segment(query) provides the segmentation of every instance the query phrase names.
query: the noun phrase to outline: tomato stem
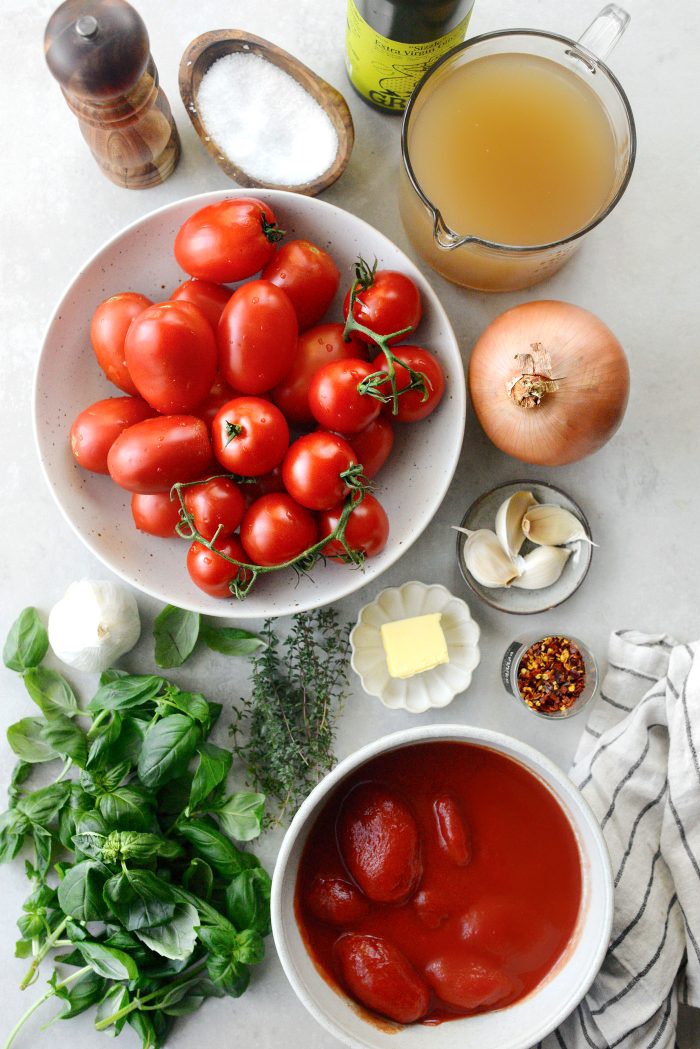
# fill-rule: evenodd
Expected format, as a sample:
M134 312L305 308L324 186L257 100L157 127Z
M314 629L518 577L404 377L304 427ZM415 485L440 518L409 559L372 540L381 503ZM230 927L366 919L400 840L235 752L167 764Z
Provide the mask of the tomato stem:
M270 243L275 243L283 239L286 234L286 231L281 229L274 223L268 222L264 213L261 209L261 222L263 234Z

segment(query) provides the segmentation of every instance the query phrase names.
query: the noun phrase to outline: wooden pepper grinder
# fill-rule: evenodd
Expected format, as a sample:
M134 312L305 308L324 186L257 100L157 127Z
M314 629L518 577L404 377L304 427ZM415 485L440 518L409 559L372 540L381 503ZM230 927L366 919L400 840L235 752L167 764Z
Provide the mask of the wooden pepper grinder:
M167 98L158 85L158 74L151 55L146 26L137 11L125 0L66 0L51 16L45 31L44 48L48 67L59 83L69 106L78 118L82 133L103 173L113 182L126 188L139 189L159 184L172 173L180 156L180 141Z

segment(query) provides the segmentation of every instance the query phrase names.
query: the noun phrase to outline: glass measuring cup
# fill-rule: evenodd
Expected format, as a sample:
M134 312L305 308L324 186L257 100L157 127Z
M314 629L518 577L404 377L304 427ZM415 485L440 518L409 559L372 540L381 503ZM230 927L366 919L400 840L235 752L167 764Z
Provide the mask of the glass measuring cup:
M402 125L402 166L399 200L404 227L417 252L442 275L459 284L482 291L510 291L528 287L549 277L566 262L586 234L606 217L621 198L633 171L636 148L636 131L629 101L615 76L602 61L618 42L629 21L629 14L612 3L602 10L578 41L546 31L518 29L486 34L471 39L449 52L426 73L411 96ZM605 113L613 140L612 183L590 220L560 237L545 243L501 243L467 231L452 229L443 216L444 202L428 198L416 175L411 152L414 127L427 101L452 73L471 62L503 54L524 55L551 61L590 89Z

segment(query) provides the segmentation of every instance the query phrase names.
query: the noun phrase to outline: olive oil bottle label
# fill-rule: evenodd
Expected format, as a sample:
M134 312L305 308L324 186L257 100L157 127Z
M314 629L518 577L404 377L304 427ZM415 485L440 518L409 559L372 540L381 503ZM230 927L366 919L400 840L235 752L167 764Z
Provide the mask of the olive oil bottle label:
M348 0L346 36L346 59L348 76L356 90L374 104L389 111L398 112L403 111L416 84L429 67L444 53L464 40L468 26L471 10L457 26L444 36L423 43L405 43L389 39L376 32L361 15L354 0Z

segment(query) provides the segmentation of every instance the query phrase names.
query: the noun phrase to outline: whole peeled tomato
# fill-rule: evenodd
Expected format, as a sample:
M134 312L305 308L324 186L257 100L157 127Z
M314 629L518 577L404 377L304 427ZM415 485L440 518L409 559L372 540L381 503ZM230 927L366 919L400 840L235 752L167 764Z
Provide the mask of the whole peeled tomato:
M490 894L478 898L468 906L461 920L461 933L469 948L492 956L513 972L517 973L535 969L547 964L561 948L561 939L555 926L537 906L530 903L527 908L519 901L505 896Z
M457 800L450 794L440 794L433 800L433 813L435 821L437 839L442 850L455 866L462 867L469 865L472 856L471 837L470 831Z
M280 384L272 390L271 397L291 423L306 427L314 423L314 418L309 406L309 388L313 377L324 365L336 360L353 359L365 359L367 351L365 346L352 337L346 342L343 337L343 325L336 323L317 325L300 334L298 338L296 354L292 367Z
M398 360L416 372L420 372L425 376L427 395L419 389L411 390L398 396L398 410L394 415L392 402L383 404L383 413L397 422L415 422L426 418L439 405L445 390L445 381L443 369L435 356L421 346L401 345L391 350ZM400 363L395 365L396 386L399 392L410 384L409 372ZM374 371L386 371L386 357L380 353L371 363ZM390 385L388 381L380 387L382 393L390 393Z
M282 381L293 365L296 354L298 329L296 314L286 293L268 281L256 280L243 285L234 292L222 315L217 334L219 353L219 368L224 378L230 385L246 394L260 394L270 390Z
M519 987L519 982L487 956L471 955L463 950L457 950L442 955L429 962L425 970L426 977L435 992L443 1002L460 1010L473 1011L493 1007L509 998Z
M236 536L225 537L214 542L214 550L196 541L191 544L187 556L187 568L191 579L198 587L212 597L224 599L232 596L230 585L236 579L242 586L250 580L250 572L226 559L228 557L244 563L248 560L239 540ZM217 550L227 557L219 556Z
M179 265L193 277L219 284L225 284L244 280L259 272L274 253L276 243L283 234L277 227L274 211L261 200L245 197L236 197L206 206L187 219L176 236L174 252Z
M218 412L212 424L212 437L214 453L219 462L229 471L245 477L258 477L270 473L282 462L289 444L289 429L285 418L276 406L269 401L259 397L241 396L228 401Z
M384 336L403 331L404 335L398 335L389 342L395 342L406 334L405 329L415 330L419 325L422 315L422 302L420 292L413 280L400 272L391 270L377 270L372 273L366 265L363 272L363 282L366 286L361 289L356 297L353 309L354 319L375 333ZM347 320L350 303L350 291L344 300L344 315ZM362 332L356 332L356 336L362 341L372 343L371 339Z
M171 301L188 301L199 307L207 318L215 333L224 308L231 296L232 292L230 288L209 281L192 278L178 286L169 297Z
M133 292L124 292L112 296L100 303L92 317L90 325L90 339L96 357L108 380L126 393L136 395L138 391L130 376L125 358L124 345L127 332L133 319L154 303L144 295Z
M246 504L240 488L233 480L221 477L214 477L204 482L184 489L184 500L187 511L192 515L195 528L205 539L212 540L217 533L222 537L230 536L238 527L242 519Z
M396 792L372 783L365 783L354 788L343 802L337 825L337 840L344 863L356 883L369 899L379 903L399 904L407 901L416 889L423 873L421 846L416 821L408 805Z
M243 518L240 531L241 541L251 563L267 566L279 565L292 560L316 543L318 536L318 527L314 515L285 493L270 493L259 498L249 507Z
M364 476L371 479L375 477L389 457L394 441L394 432L391 422L381 413L367 427L350 436L350 442L356 454L358 462L362 464Z
M201 419L186 414L149 418L124 430L111 447L108 456L109 473L116 484L129 491L145 493L168 492L175 483L199 480L211 464L212 452L207 427Z
M340 277L339 270L330 255L309 241L303 240L291 240L281 245L264 268L261 276L284 290L291 300L298 319L299 329L303 331L315 324L322 318L334 297L339 285Z
M365 428L377 417L381 409L381 401L369 394L359 393L359 384L376 370L365 361L358 359L346 359L327 364L314 374L309 391L309 405L314 419L325 429L350 435Z
M350 933L339 938L334 945L334 953L344 984L353 996L370 1009L401 1024L415 1023L427 1013L430 1003L430 991L426 983L400 949L385 938L366 934Z
M109 473L107 461L110 448L122 432L135 424L155 415L154 409L139 397L124 396L104 399L94 403L80 413L75 420L70 431L71 452L80 466L91 471L105 474Z
M328 510L347 494L348 487L341 475L356 463L356 456L350 444L339 436L323 431L317 431L300 437L289 447L282 464L282 478L286 489L295 500L311 510Z
M383 550L386 545L389 534L389 522L387 514L377 499L370 493L365 493L361 503L353 510L348 519L345 532L345 539L351 549L362 553L367 558L375 556ZM344 504L340 503L320 515L320 535L330 535L338 527ZM345 549L339 540L334 539L324 546L323 554L330 557L346 557Z
M185 301L159 303L148 308L133 321L126 336L125 346L126 360L129 372L141 396L158 411L166 415L188 413L197 407L209 393L217 372L217 347L212 328L202 311L192 303Z
M306 893L304 901L307 908L314 918L326 924L341 926L354 923L365 917L369 910L369 903L353 884L345 878L318 873L313 879Z
M176 497L170 499L170 492L146 493L135 493L131 496L131 509L134 522L137 529L151 535L164 538L170 538L177 535L176 527L180 520L180 500Z

